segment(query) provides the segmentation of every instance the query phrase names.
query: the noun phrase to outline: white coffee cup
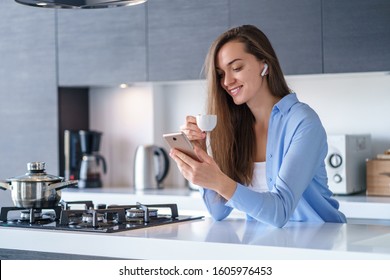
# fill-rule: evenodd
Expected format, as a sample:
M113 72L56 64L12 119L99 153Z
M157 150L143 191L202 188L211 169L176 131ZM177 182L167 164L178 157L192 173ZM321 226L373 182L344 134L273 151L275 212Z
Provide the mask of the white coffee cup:
M217 115L202 115L200 114L196 116L196 121L199 128L203 131L208 132L212 131L215 127L217 123Z

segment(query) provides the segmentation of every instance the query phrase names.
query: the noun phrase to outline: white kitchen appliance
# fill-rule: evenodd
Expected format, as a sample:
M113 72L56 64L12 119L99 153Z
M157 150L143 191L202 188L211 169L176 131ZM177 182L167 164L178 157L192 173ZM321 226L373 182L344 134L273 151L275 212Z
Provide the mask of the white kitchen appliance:
M335 194L349 194L361 192L366 190L366 160L371 157L371 136L368 134L341 134L339 135L328 135L328 153L325 160L328 177L328 184L331 191Z

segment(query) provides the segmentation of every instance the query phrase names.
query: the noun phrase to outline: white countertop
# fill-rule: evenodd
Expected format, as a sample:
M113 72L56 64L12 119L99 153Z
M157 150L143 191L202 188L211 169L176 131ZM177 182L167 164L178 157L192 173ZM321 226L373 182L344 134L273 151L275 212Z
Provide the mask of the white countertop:
M179 210L190 210L203 212L206 216L208 214L198 191L193 191L184 188L180 189L171 189L135 191L129 188L104 188L102 189L86 189L82 190L74 189L67 189L62 192L62 198L65 200L92 200L96 203L117 204L125 204L134 203L138 201L145 204L158 203L177 203ZM378 197L368 196L361 194L355 195L337 196L333 197L340 203L340 210L345 214L347 218L362 219L375 219L390 220L390 197ZM231 217L246 217L243 213L234 210Z
M205 260L214 259L309 259L390 259L390 227L377 225L337 224L329 223L321 224L299 223L289 223L283 228L277 228L252 221L246 221L242 219L229 219L219 222L215 222L209 218L204 219L155 227L108 234L98 233L86 233L51 230L8 228L0 227L0 248L26 250L45 252L131 259Z
M349 218L375 219L381 219L390 220L390 197L386 197L359 195L351 195L347 196L334 196L339 201L340 205L340 210Z
M376 224L362 224L352 223L342 224L290 223L280 229L253 221L246 221L242 213L236 212L230 218L220 222L215 222L206 215L205 219L143 229L139 229L116 233L93 233L32 229L10 228L0 227L0 248L83 255L131 259L181 259L186 260L197 259L201 260L210 259L390 259L390 223ZM178 203L179 214L188 215L207 214L198 192L184 190L162 190L139 192L134 192L121 189L102 189L98 190L67 190L62 192L62 199L67 200L91 200L95 203L116 204L132 204L138 201L146 204L161 203ZM390 220L389 198L377 198L350 196L348 197L336 197L340 202L341 210L351 218L363 219L377 217L374 213L366 214L378 207L382 213L376 213ZM350 209L362 207L362 204L367 205L366 210L356 211Z

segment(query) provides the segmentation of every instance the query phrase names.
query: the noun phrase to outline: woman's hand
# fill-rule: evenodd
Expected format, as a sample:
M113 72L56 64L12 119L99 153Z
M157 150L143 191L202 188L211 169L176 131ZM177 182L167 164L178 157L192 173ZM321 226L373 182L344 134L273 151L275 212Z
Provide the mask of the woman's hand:
M170 152L170 156L174 159L180 171L185 178L192 183L215 191L228 200L231 198L235 191L236 187L236 183L222 172L216 163L202 148L195 146L194 150L200 161L196 161L189 156L182 152L176 149L172 149Z
M193 144L195 146L201 147L204 150L206 150L206 133L201 131L197 125L196 121L196 117L192 116L188 116L187 115L185 124L180 127L180 129L187 137Z

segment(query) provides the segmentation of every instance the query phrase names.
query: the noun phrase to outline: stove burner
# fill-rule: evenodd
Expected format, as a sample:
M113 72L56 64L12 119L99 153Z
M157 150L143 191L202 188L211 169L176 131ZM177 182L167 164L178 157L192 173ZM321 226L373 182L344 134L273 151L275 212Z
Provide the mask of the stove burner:
M33 223L41 224L53 222L59 218L62 209L59 205L54 207L48 207L36 209L32 208L12 207L1 207L0 217L0 221L7 222L18 223L22 223L35 224ZM18 211L20 218L18 219L8 218L8 213Z
M88 226L96 228L104 226L109 226L118 223L122 223L126 221L124 209L100 209L78 210L62 210L59 224L65 226L69 225L73 225Z
M126 217L131 219L134 218L144 218L145 212L143 209L131 208L126 210ZM157 217L158 210L156 209L149 209L149 217Z
M64 210L68 210L71 209L71 205L83 205L84 207L84 209L93 209L94 207L93 202L91 201L72 201L68 202L64 201L59 202ZM100 206L100 204L97 205ZM100 209L99 207L98 209Z
M91 213L83 213L82 216L82 222L85 223L92 224L93 222L93 214ZM96 215L97 222L103 222L104 220L104 214L98 213Z
M91 201L77 201L65 202L61 201L60 205L50 208L31 209L16 207L1 207L0 216L0 226L7 227L33 228L55 230L79 231L109 233L155 226L193 220L202 218L203 217L179 216L176 204L153 204L149 205L138 203L135 205L115 205L97 204L96 209ZM163 212L165 214L158 214L160 208L168 208L171 213ZM13 211L16 211L16 215L7 215ZM17 215L20 215L19 219Z
M28 210L22 210L20 214L20 220L25 221L29 221L30 219L30 215L34 215L33 216L34 219L38 219L42 217L42 210L40 209L33 209L33 211L34 212L30 213L32 211Z

